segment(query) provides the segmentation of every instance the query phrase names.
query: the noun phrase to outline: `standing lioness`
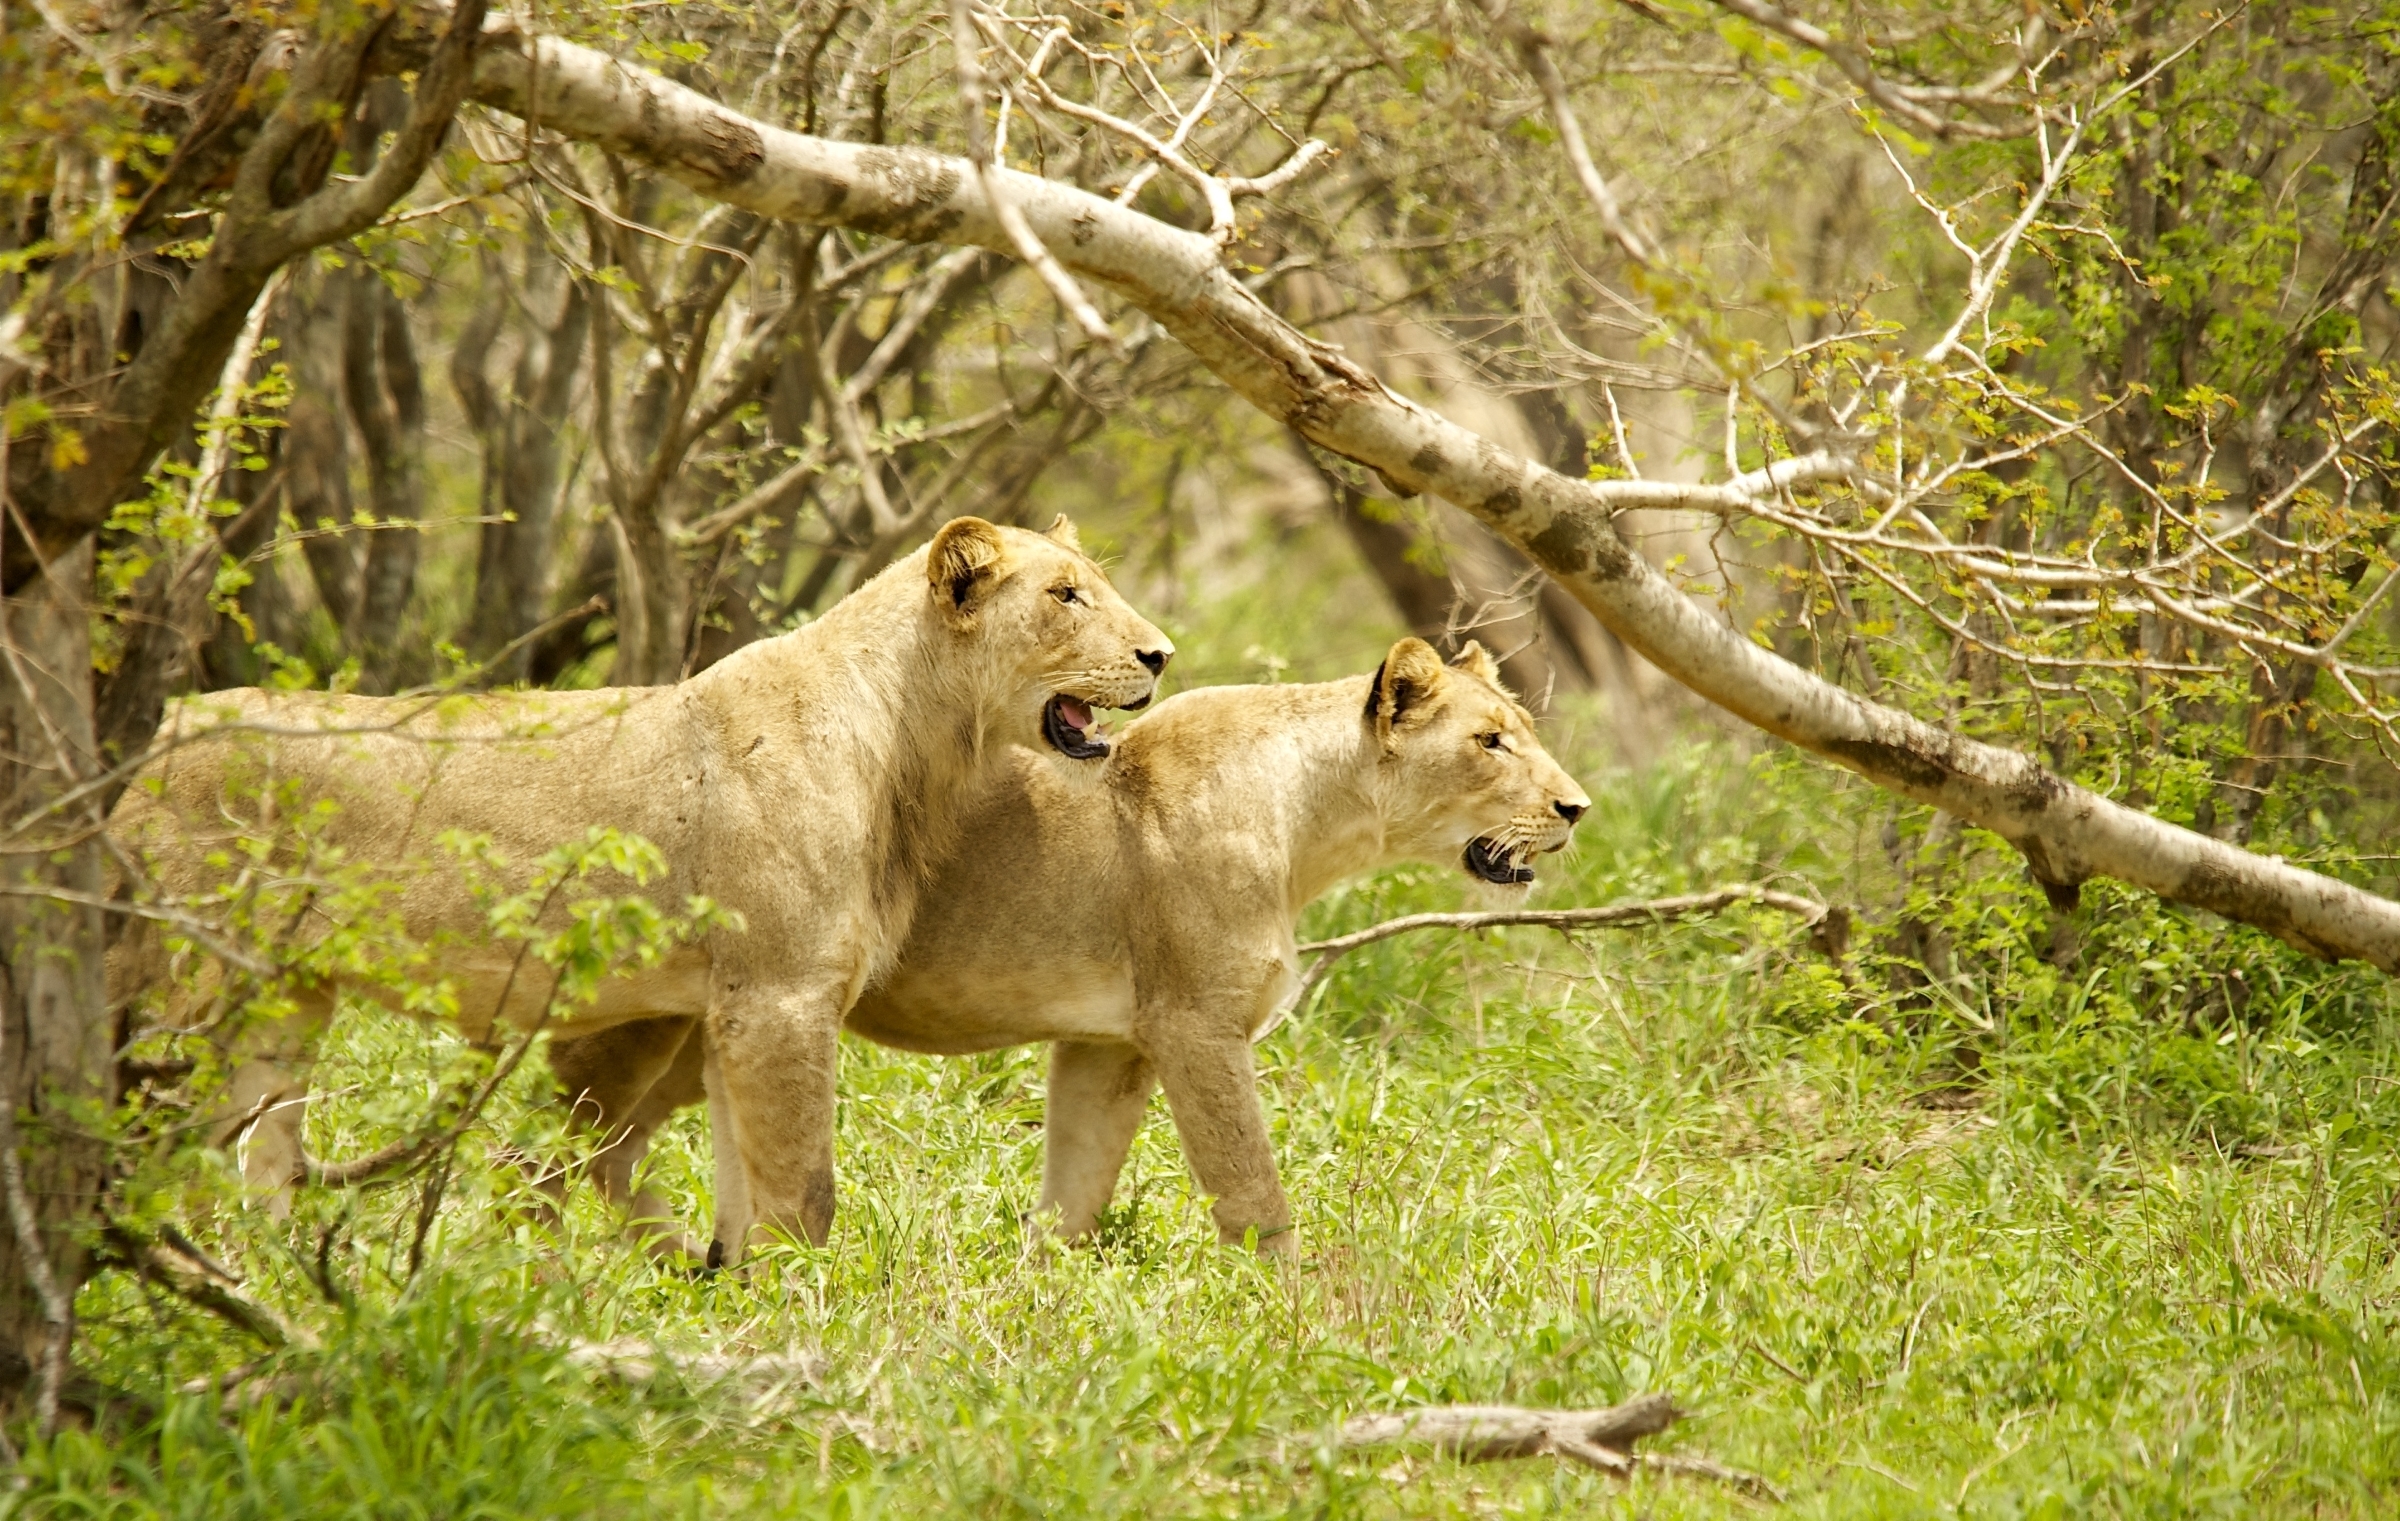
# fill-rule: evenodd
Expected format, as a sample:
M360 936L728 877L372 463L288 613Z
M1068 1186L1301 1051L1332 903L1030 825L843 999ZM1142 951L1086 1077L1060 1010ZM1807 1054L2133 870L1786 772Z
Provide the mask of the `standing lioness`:
M934 875L897 963L849 1012L852 1031L903 1049L954 1055L1037 1041L1053 1042L1042 1207L1069 1238L1088 1232L1107 1203L1154 1084L1160 1087L1222 1235L1289 1250L1289 1216L1253 1080L1250 1038L1293 984L1296 922L1307 903L1345 877L1406 860L1447 861L1486 883L1529 883L1536 854L1561 848L1590 799L1549 756L1477 644L1446 667L1428 644L1404 638L1374 674L1322 684L1206 688L1177 695L1128 727L1105 764L1074 768L1019 750L960 822L957 849ZM593 1167L603 1190L621 1199L653 1131L679 1106L709 1096L720 1158L726 1153L721 1098L740 1091L737 1053L715 1053L723 1081L702 1082L704 1046L688 1020L662 1018L551 1046L552 1063L582 1119L611 1135ZM719 1167L719 1218L743 1220L738 1177ZM645 1198L636 1216L655 1230L666 1212Z
M903 943L927 867L946 853L972 771L1010 745L1044 745L1084 765L1108 753L1093 737L1091 708L1146 704L1173 646L1120 599L1062 519L1046 536L963 518L798 632L748 646L680 686L420 701L247 691L190 699L170 721L170 732L221 729L171 751L128 795L113 824L175 890L208 881L207 851L260 802L244 781L270 773L340 805L329 833L354 858L408 871L399 903L411 933L465 942L444 965L469 1034L542 1016L547 979L513 975L517 948L485 940L485 918L440 836L455 830L488 836L501 856L522 864L600 824L646 836L667 860L669 894L704 893L743 917L747 933L718 932L648 971L605 983L596 1004L569 1012L576 1029L661 1013L704 1017L724 1065L725 1151L739 1180L722 1240L738 1256L754 1222L825 1239L834 1209L832 1125L838 1036L848 1007ZM303 1070L260 1059L236 1071L233 1113L258 1119L244 1165L253 1181L280 1185L297 1177ZM156 940L123 946L110 967L120 997L161 970ZM303 989L303 1023L322 1020L333 990Z

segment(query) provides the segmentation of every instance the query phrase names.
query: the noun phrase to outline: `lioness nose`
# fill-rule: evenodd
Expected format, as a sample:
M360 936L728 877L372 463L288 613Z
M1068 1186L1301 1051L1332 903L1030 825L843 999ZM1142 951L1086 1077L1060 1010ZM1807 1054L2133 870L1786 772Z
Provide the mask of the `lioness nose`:
M1172 650L1142 650L1136 652L1136 659L1155 675L1162 673L1171 657Z
M1587 805L1570 803L1563 801L1555 801L1553 805L1556 812L1571 825L1577 821L1587 809Z

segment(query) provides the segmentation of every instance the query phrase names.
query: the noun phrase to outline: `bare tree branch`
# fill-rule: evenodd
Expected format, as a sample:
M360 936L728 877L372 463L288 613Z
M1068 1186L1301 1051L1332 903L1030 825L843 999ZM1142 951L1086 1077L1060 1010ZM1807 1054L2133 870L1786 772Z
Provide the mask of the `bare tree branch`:
M952 0L952 27L962 111L972 167L988 208L1007 235L1011 251L1033 269L1059 303L1094 341L1113 345L1116 339L1105 319L1048 248L1004 189L996 185L992 142L984 121L987 96L986 78L980 62L976 22L977 0Z
M240 1279L171 1230L154 1239L120 1222L111 1222L102 1232L108 1246L131 1270L223 1320L275 1351L287 1348L318 1349L322 1344L314 1332L249 1294Z
M1835 915L1843 916L1837 938L1847 940L1847 913L1804 897L1742 883L1701 893L1612 906L1420 914L1398 917L1334 939L1298 944L1295 953L1310 960L1303 976L1251 1038L1262 1042L1308 999L1344 954L1369 944L1424 929L1475 930L1508 927L1541 927L1565 933L1589 929L1647 927L1715 913L1745 903L1793 915L1813 930L1828 928ZM1840 950L1829 941L1825 947L1838 957Z
M1327 449L1374 468L1404 490L1431 491L1461 505L1526 552L1620 638L1668 674L1739 717L1890 788L1996 832L2025 854L2038 880L2063 901L2087 878L2103 874L2264 929L2313 954L2400 969L2400 906L2330 878L2171 825L2063 780L2029 756L1954 734L1825 682L1759 645L1682 594L1620 537L1611 518L1624 507L1674 504L1711 490L1640 481L1574 481L1514 455L1401 395L1273 314L1223 264L1213 238L1180 230L1071 186L915 150L827 141L753 122L682 87L571 44L527 34L504 20L490 31L477 67L476 98L652 163L703 193L773 215L1010 251L1014 246L983 189L986 179L1083 273L1124 293L1255 405Z
M1722 8L1822 55L1868 98L1911 127L1937 137L1960 136L1995 139L2023 136L2024 128L2005 128L1968 118L1939 113L1927 108L1934 103L1984 104L2000 100L2000 87L2016 72L2013 67L1980 87L1913 87L1893 82L1877 71L1865 53L1807 21L1761 0L1714 0ZM2039 21L2032 22L2038 36Z
M1444 1456L1468 1463L1556 1455L1622 1479L1642 1468L1721 1481L1749 1494L1781 1503L1781 1491L1761 1477L1699 1458L1634 1453L1636 1441L1665 1431L1684 1415L1665 1394L1651 1394L1599 1410L1548 1410L1509 1406L1452 1405L1354 1417L1343 1425L1336 1445L1349 1449L1425 1444Z

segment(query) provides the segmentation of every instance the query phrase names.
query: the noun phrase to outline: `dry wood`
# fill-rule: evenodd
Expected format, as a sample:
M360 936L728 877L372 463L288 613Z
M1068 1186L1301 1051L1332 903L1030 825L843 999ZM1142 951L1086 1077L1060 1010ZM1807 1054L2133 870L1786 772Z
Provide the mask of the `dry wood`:
M295 1349L314 1350L322 1344L314 1332L249 1294L238 1277L174 1232L164 1232L157 1238L147 1237L126 1226L112 1223L103 1232L105 1243L123 1264L145 1279L238 1328L271 1350Z
M2105 875L2266 930L2311 954L2400 970L2400 906L2339 881L2169 824L2062 779L2029 755L1976 741L1851 693L1785 660L1680 591L1617 532L1615 513L1632 507L1753 512L1797 480L1862 477L1856 461L1830 451L1710 486L1639 480L1575 481L1515 455L1386 388L1374 375L1275 316L1226 266L1218 243L1066 184L914 149L823 140L755 121L658 76L502 20L487 29L472 88L479 101L648 162L703 194L768 215L1013 253L1017 248L984 188L987 178L1065 266L1138 305L1245 398L1321 446L1371 468L1402 492L1431 492L1459 504L1519 547L1630 647L1674 678L1739 717L1894 791L1991 830L2021 850L2056 903L2071 905L2083 880ZM413 33L428 38L443 12L417 11Z
M576 1342L567 1350L568 1363L603 1377L627 1383L643 1383L670 1371L695 1384L735 1383L745 1385L818 1383L826 1368L822 1357L813 1353L751 1355L670 1353L647 1339L618 1338L606 1342Z
M1354 1417L1344 1425L1336 1441L1345 1449L1421 1444L1460 1461L1475 1462L1553 1455L1621 1478L1643 1469L1714 1479L1748 1493L1780 1502L1783 1495L1762 1477L1694 1456L1635 1454L1636 1441L1665 1431L1684 1415L1666 1394L1646 1394L1612 1407L1594 1410L1550 1410L1508 1406L1456 1405Z
M1311 959L1300 981L1252 1038L1261 1041L1305 1002L1346 952L1404 933L1433 928L1468 930L1522 926L1550 928L1565 933L1588 929L1645 927L1719 912L1740 904L1751 904L1794 915L1810 928L1812 945L1837 959L1845 952L1849 927L1849 912L1807 898L1749 884L1736 884L1698 893L1617 905L1554 909L1524 909L1452 913L1425 913L1398 917L1343 936L1297 945L1297 954Z

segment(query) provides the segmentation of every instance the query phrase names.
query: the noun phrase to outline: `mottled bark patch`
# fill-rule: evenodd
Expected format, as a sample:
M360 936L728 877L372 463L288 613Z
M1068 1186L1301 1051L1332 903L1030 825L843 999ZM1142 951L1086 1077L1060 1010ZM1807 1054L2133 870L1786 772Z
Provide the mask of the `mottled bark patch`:
M680 156L689 165L725 185L738 184L753 175L766 158L762 135L750 123L729 114L710 113L700 116L697 133Z
M1528 539L1525 546L1539 564L1554 576L1614 580L1623 577L1630 568L1629 551L1611 530L1575 512L1560 513L1538 534ZM1514 487L1498 495L1515 496ZM1485 509L1496 510L1490 500Z
M2205 858L2186 872L2176 899L2254 926L2323 955L2331 954L2311 945L2294 930L2289 909L2280 894L2245 879L2241 873L2223 863Z
M1954 773L1947 763L1904 746L1877 740L1835 740L1822 745L1822 752L1873 778L1895 780L1904 786L1926 791L1937 790L1950 781Z
M896 238L919 241L936 241L963 220L960 212L950 205L962 179L958 166L941 157L914 149L878 147L862 151L859 162L865 178L883 183L880 195L871 189L852 197L844 219L861 229Z
M2045 768L2034 765L2028 775L2008 785L2005 794L2011 806L2030 814L2038 814L2067 799L2077 789Z
M2298 926L2291 911L2288 891L2250 880L2237 868L2215 860L2202 859L2187 871L2173 899L2261 929L2298 949L2323 960L2362 959L2387 972L2400 971L2400 947L2387 947L2382 950L2348 950L2317 940Z
M1446 458L1437 445L1429 442L1420 448L1408 461L1409 469L1421 476L1429 478L1441 471L1447 463Z

